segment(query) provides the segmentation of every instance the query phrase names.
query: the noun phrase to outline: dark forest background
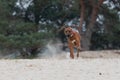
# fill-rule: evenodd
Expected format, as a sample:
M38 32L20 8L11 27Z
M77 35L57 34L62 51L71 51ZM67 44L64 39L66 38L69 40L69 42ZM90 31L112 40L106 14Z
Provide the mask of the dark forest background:
M41 52L44 48L45 46L50 40L57 41L57 39L64 40L64 35L60 29L64 26L70 26L76 28L80 33L82 37L82 48L85 50L95 50L116 49L120 49L120 0L0 0L0 50L4 55L4 50L8 50L10 54L13 51L18 51L23 56L34 55Z

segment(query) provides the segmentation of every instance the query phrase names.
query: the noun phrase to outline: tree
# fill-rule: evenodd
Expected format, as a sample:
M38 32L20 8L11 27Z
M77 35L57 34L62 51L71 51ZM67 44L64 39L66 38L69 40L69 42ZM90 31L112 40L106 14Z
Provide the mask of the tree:
M15 6L13 5L15 5L15 1L13 2L11 1L6 3L6 1L4 1L0 0L1 1L0 5L1 3L1 10L0 15L1 19L4 19L0 21L0 45L1 49L6 49L19 51L20 52L22 56L27 57L30 55L33 55L39 52L36 52L40 49L44 48L46 41L47 43L46 39L49 40L49 39L54 37L54 35L52 35L52 32L44 30L44 32L43 32L38 29L39 27L39 26L32 22L24 22L24 18L21 14L22 13L27 10L19 10L21 9ZM14 16L12 15L15 10L15 14L16 13ZM10 4L9 6L7 5ZM16 12L18 11L19 13ZM37 30L36 28L37 25ZM20 15L19 14L20 12Z
M79 30L80 30L83 24L84 20L85 16L86 18L85 13L85 9L89 7L90 7L90 13L89 11L90 17L90 18L89 22L86 27L86 32L84 36L82 38L85 40L82 40L83 44L83 47L87 50L89 50L91 44L90 43L92 33L94 26L95 23L99 12L100 7L102 4L104 0L100 0L96 1L92 0L88 0L89 3L87 5L85 4L85 0L81 0L80 2L81 8L81 19L80 17L81 21L80 19L80 25Z

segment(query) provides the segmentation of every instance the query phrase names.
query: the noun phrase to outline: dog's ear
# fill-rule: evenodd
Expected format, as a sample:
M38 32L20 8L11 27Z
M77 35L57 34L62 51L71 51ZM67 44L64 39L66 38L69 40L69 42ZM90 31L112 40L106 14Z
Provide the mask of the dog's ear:
M66 35L66 31L67 31L65 27L64 32L65 36Z

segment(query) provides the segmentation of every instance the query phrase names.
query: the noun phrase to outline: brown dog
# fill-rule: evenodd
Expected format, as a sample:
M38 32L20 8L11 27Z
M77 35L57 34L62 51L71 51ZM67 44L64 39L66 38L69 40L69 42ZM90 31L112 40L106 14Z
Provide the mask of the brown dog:
M77 48L77 57L79 57L79 53L81 49L80 38L80 34L76 31L71 29L73 28L70 27L68 27L64 29L64 32L67 37L68 41L68 46L70 50L70 56L73 60L74 58L74 52L73 54L74 50L74 47Z

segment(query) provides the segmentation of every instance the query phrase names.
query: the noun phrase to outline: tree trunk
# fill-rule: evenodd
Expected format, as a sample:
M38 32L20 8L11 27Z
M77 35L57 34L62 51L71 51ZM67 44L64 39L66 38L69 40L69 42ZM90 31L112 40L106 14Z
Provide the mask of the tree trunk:
M90 42L92 33L94 26L95 23L97 18L100 6L103 2L105 0L99 0L98 3L99 4L95 4L93 0L89 0L90 2L90 4L92 7L91 19L87 27L86 33L83 35L82 36L82 48L85 50L89 50L90 48L91 43ZM82 6L82 5L81 4L81 6Z
M84 0L80 0L81 9L80 22L80 26L78 27L79 33L82 28L82 26L84 21L85 11L85 7Z

